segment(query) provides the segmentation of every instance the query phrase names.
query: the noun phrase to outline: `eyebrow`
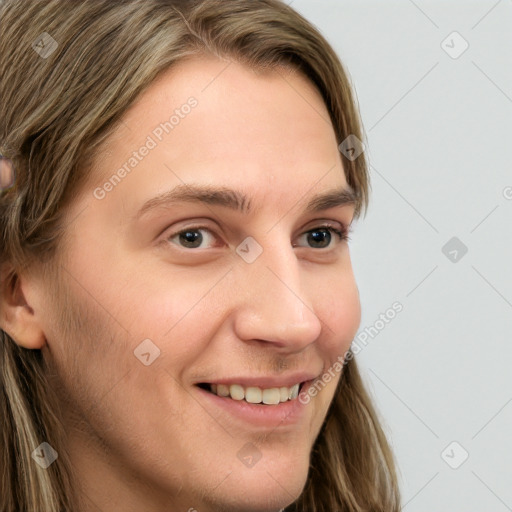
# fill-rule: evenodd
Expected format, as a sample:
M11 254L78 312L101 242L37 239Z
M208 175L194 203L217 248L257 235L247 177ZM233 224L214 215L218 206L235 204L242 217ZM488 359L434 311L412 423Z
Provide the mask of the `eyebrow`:
M144 203L133 218L135 220L158 208L169 206L175 203L183 202L198 203L225 207L246 214L252 213L252 202L245 193L231 188L206 185L180 185L153 198ZM340 206L357 204L357 197L353 187L347 186L330 190L313 196L306 205L305 213L313 213Z

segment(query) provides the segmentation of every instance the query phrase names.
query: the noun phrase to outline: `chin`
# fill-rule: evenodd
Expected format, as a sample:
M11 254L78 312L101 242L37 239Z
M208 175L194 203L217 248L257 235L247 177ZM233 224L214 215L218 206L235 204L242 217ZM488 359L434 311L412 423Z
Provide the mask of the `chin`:
M220 512L279 512L286 507L298 499L302 491L303 485L298 489L283 489L276 481L271 484L265 485L259 485L257 489L240 489L212 510Z
M298 499L304 488L307 479L309 460L300 466L291 464L276 463L271 467L262 465L257 471L258 463L252 468L231 474L224 484L230 483L229 490L224 502L218 509L227 512L278 512ZM225 489L229 488L226 484Z

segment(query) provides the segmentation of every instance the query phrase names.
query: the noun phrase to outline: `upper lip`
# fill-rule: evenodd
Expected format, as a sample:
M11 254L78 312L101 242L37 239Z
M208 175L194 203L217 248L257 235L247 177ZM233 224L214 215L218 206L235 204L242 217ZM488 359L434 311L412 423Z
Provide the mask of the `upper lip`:
M307 372L300 372L286 375L254 377L237 377L221 378L210 381L204 381L196 383L198 384L223 384L225 385L238 384L244 387L258 387L267 389L271 388L288 387L292 387L293 385L315 379L318 375L317 373Z

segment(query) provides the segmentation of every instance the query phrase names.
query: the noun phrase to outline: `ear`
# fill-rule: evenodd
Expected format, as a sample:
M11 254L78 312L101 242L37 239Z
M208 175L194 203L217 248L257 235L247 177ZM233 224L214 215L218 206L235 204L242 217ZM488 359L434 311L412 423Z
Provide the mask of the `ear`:
M46 338L36 312L27 300L28 280L18 275L11 266L6 266L0 272L0 328L4 331L20 346L29 349L41 349L46 343Z

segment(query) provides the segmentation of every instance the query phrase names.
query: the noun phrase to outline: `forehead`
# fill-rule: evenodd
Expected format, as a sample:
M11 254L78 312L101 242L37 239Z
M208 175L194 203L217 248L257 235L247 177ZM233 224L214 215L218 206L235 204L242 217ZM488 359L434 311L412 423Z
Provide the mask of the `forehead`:
M322 179L326 188L346 183L335 134L325 103L314 85L298 71L288 68L256 70L234 61L224 61L211 57L195 57L181 62L160 75L140 96L123 117L117 128L108 138L96 160L92 175L94 186L104 184L117 173L122 175L121 183L116 184L109 197L123 193L142 200L145 193L161 191L169 186L192 182L213 185L228 184L238 188L256 191L272 186L277 194L285 195L295 189L305 191Z

